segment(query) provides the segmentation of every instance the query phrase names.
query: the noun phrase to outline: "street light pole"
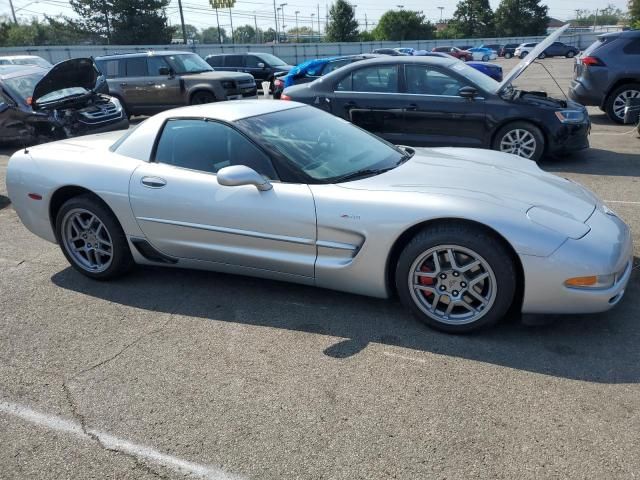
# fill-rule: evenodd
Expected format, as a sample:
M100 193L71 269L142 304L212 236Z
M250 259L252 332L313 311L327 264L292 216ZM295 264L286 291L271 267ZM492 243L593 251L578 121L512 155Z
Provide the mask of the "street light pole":
M14 24L18 24L17 19L14 7L13 2L12 0L9 0L11 10Z
M229 8L230 24L231 30L231 34L232 44L236 43L235 42L234 36L234 32L232 16L232 11L230 6Z
M313 41L314 27L314 18L315 14L313 13L310 14L311 18L311 37L310 39L311 43Z
M215 7L216 16L217 26L218 39L220 44L224 43L223 42L222 35L221 35L219 19L218 13L218 9L219 8Z
M273 0L274 15L275 23L275 34L274 43L279 43L278 40L278 21L276 5L276 0Z
M440 11L440 23L442 23L443 19L443 13L444 7L440 6L438 7L437 7Z
M296 43L299 43L299 35L298 18L298 13L299 15L300 11L295 11L295 15L296 33Z
M282 32L286 37L285 22L284 7L288 4L286 3L282 3L278 5L280 5L280 8L282 16L282 24L281 22L282 28Z

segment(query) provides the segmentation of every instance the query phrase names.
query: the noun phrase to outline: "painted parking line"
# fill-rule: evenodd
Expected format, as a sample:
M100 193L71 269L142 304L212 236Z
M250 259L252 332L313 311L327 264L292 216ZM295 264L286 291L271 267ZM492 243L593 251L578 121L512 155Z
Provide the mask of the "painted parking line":
M640 205L640 201L632 201L614 200L604 200L605 203L610 203L625 204L636 205Z
M0 412L21 419L30 423L47 429L72 435L93 442L95 437L107 449L117 451L128 454L155 464L170 468L184 475L211 480L244 480L241 476L231 474L217 468L192 462L160 452L150 447L137 444L97 430L88 430L85 434L80 423L72 421L53 415L46 414L21 405L5 402L0 402Z

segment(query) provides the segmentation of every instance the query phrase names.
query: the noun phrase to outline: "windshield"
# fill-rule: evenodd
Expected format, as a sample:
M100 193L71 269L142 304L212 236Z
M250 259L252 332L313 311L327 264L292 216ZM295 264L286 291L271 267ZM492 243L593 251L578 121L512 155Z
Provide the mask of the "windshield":
M344 120L312 107L300 107L248 118L237 122L249 135L258 137L261 144L288 160L295 168L319 183L333 183L348 179L353 180L366 176L370 176L395 167L408 157L400 150Z
M5 81L5 86L19 98L26 102L28 98L32 97L36 85L42 78L46 72L30 74L18 77L7 78Z
M206 71L213 71L213 68L199 56L195 54L190 53L188 54L181 54L169 55L165 57L167 61L176 74L193 73L200 73Z
M498 89L499 83L497 82L487 75L471 67L460 61L459 61L451 66L453 70L467 78L483 90L492 93Z
M271 54L265 53L260 53L256 55L260 58L266 63L273 67L282 66L288 65L284 61L277 57Z
M13 63L19 65L36 65L45 68L50 68L53 66L49 62L39 57L33 57L31 58L18 58L13 60Z

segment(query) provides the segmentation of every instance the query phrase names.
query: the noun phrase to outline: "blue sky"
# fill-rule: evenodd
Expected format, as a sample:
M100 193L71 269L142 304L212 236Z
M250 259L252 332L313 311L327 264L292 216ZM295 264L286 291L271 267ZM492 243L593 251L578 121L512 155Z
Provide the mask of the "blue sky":
M457 0L438 0L431 2L420 0L406 0L393 3L381 0L352 0L356 7L356 17L363 29L365 25L365 15L370 30L380 16L387 10L402 5L404 9L422 10L428 19L436 22L440 17L439 6L443 7L442 13L444 18L452 15L456 8ZM246 24L254 25L254 17L259 27L264 29L274 26L273 1L251 0L243 1L237 0L233 13L233 27ZM75 16L66 0L13 0L18 16L26 19L35 16L64 14L70 16ZM310 26L312 20L317 31L317 0L276 0L276 7L284 2L285 25L289 28L296 26L295 13L298 10L298 26ZM200 28L204 28L216 25L216 17L207 0L182 0L186 22ZM560 19L568 19L575 15L575 8L593 10L604 7L607 3L597 0L582 0L578 3L574 0L548 0L550 15ZM166 12L173 24L179 24L178 1L172 0ZM230 24L229 12L219 10L220 26L229 29ZM324 27L327 2L321 1L320 6L320 25ZM10 15L10 10L8 0L0 0L1 14ZM626 11L626 0L616 0L609 3ZM499 0L489 0L493 9L499 5ZM281 15L278 22L282 23Z

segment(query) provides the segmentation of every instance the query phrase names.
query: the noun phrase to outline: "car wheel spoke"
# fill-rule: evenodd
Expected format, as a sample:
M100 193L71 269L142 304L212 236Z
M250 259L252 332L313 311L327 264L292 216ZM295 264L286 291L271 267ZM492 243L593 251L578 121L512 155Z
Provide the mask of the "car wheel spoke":
M113 245L111 236L105 225L97 215L85 209L77 208L68 212L62 220L62 242L65 249L76 265L84 270L95 273L108 269L113 260Z

